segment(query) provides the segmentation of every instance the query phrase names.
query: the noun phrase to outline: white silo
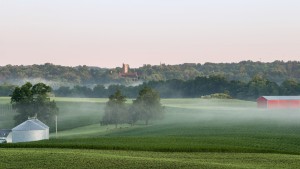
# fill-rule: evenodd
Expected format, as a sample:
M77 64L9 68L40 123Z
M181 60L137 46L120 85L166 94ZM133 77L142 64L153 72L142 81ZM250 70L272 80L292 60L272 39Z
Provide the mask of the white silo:
M47 126L43 123L36 119L30 119L26 121L12 129L12 141L13 143L24 142L36 141L40 140L49 139L49 127Z
M32 120L32 121L38 124L46 129L45 132L44 136L46 137L43 139L49 139L49 127L45 124L39 120L35 118L30 120Z

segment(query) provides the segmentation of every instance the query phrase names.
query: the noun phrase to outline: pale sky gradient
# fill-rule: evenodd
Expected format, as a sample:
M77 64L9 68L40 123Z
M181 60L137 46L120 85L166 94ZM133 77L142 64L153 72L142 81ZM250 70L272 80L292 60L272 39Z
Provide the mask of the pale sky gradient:
M128 64L132 67L139 67L146 63L156 65L161 62L168 64L217 62L238 62L242 60L248 60L269 62L276 60L300 60L300 0L294 0L46 0L0 0L0 65L10 64L15 65L43 64L47 62L69 66L82 65L109 67L121 66L123 62Z

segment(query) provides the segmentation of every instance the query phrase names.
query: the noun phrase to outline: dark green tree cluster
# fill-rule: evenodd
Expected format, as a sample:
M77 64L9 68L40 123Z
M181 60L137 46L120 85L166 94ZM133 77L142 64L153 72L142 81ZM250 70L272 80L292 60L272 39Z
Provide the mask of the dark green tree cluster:
M49 84L53 87L61 86L64 84L70 85L75 84L81 85L98 84L102 84L116 82L122 82L122 79L118 79L118 72L112 71L112 72L108 69L98 68L100 67L94 67L82 66L72 67L56 65L49 63L42 65L34 65L24 66L22 65L18 66L8 65L4 66L0 66L0 82L5 82L17 85L24 84L24 81L28 81L35 82L33 81L41 82L41 79L45 83Z
M133 125L139 120L144 121L147 126L150 120L161 118L163 114L164 109L160 102L160 97L158 92L148 87L144 87L139 93L138 97L134 100L132 105L126 105L126 96L122 95L121 91L117 89L115 93L109 97L109 101L106 103L105 112L101 122L101 126L102 125L114 124L117 128L118 124L122 124L127 123Z
M132 98L138 97L140 90L146 86L148 86L154 89L159 92L162 98L196 98L217 93L222 93L227 92L231 97L244 100L254 100L263 95L300 95L300 83L295 80L291 79L285 80L282 84L278 84L269 80L264 77L260 75L255 75L249 82L245 82L234 80L228 80L223 76L217 75L215 76L204 76L198 77L192 80L185 81L176 79L164 81L151 81L147 83L142 84L138 86L131 86L127 87L122 85L112 85L106 88L102 85L97 85L92 89L82 86L76 86L73 88L66 87L62 87L55 91L56 96L71 97L99 97L103 98L107 97L111 94L118 89L127 97Z
M115 85L111 85L106 88L105 87L104 85L99 85L101 84L97 85L92 88L90 88L86 86L79 86L77 85L71 88L71 87L66 86L62 86L55 90L54 91L55 96L60 97L80 97L99 98L104 98L108 97L112 94L118 89L122 91L122 93L128 97L132 98L137 96L138 95L138 91L143 87L143 85L139 86L133 86Z
M248 61L242 61L238 63L206 63L204 64L188 63L177 65L167 65L163 64L155 66L147 65L136 69L143 79L147 81L158 81L162 80L164 81L173 79L186 80L190 80L195 78L199 76L211 76L220 75L224 76L227 80L236 80L240 81L247 82L251 80L253 76L258 75L262 75L271 81L278 83L282 83L286 79L296 79L296 81L300 82L300 61L290 61L286 62L280 61L276 61L268 63Z
M148 125L149 121L149 120L154 119L160 118L162 117L162 113L164 110L162 105L160 102L160 97L159 93L151 88L146 86L141 90L140 90L139 94L135 100L133 102L131 110L130 108L131 116L132 116L131 120L133 123L137 121L138 120L144 120L146 125Z
M228 93L232 97L237 99L248 100L255 100L259 97L263 95L300 95L300 83L294 80L286 80L280 85L276 83L271 81L260 75L255 75L249 82L245 82L233 80L229 81L223 76L208 76L198 77L193 80L185 81L177 80L173 80L162 82L152 82L147 84L157 90L162 91L161 96L165 98L173 97L177 97L190 98L199 97L209 95L216 93Z
M38 119L44 122L49 125L51 125L54 120L55 115L58 113L58 109L55 102L50 100L49 94L51 91L51 87L46 85L42 83L40 83L33 85L29 82L20 87L16 87L11 96L11 103L13 107L14 110L15 108L18 114L14 117L16 125L28 119L28 117L32 117L37 116Z
M105 110L105 114L102 119L101 123L102 125L113 124L114 124L117 128L118 124L124 123L126 122L128 117L127 116L128 112L127 109L128 109L125 103L126 101L126 97L122 95L120 90L117 90L114 94L109 97L109 101L106 104Z

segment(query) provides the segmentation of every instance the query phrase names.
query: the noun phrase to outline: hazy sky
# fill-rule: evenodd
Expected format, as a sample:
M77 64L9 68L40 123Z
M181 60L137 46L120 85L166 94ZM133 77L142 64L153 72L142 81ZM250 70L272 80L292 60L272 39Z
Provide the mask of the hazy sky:
M159 64L160 62L168 64L216 62L238 62L242 60L264 61L285 60L300 60L300 0L294 0L46 0L0 0L0 65L15 64L41 64L47 62L64 65L85 65L105 67L121 66L123 62L129 64L133 67L139 67L146 63L151 64Z

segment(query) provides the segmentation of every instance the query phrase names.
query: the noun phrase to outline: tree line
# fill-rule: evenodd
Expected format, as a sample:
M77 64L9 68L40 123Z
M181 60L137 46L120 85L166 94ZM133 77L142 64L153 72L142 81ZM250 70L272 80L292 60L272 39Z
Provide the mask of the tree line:
M93 88L89 88L84 86L75 86L74 88L66 87L61 87L53 92L56 96L67 97L97 97L104 98L110 96L118 88L126 97L133 98L137 97L139 92L144 86L148 86L158 91L162 98L195 98L216 93L228 93L232 97L237 99L248 100L254 100L263 95L300 95L300 83L295 80L291 79L286 80L282 83L278 84L267 79L262 76L258 75L254 76L249 82L246 82L234 80L228 80L223 76L218 75L214 76L204 76L198 77L192 80L185 81L176 79L164 81L152 81L142 84L138 86L131 86L127 87L123 85L112 85L106 88L102 85L98 85Z
M52 92L58 97L79 97L102 98L106 98L113 94L118 88L127 98L136 98L143 87L148 86L159 92L162 98L195 98L216 93L227 93L233 98L245 100L254 100L260 96L265 95L300 95L300 83L293 79L287 79L280 84L273 82L266 78L260 75L255 75L250 81L246 82L235 80L229 80L223 76L219 75L213 76L201 76L194 79L185 81L183 80L176 79L164 81L155 81L145 82L142 84L137 86L111 85L107 87L100 84L93 87L81 86L77 85L73 87L62 86ZM4 85L0 85L0 96L10 96L16 86L14 85L2 84Z
M211 76L220 75L225 77L226 79L247 82L251 80L253 76L258 75L263 76L273 82L281 83L287 79L294 79L298 82L300 82L300 62L296 61L290 61L286 62L280 61L276 61L268 63L248 61L244 61L237 63L208 63L202 64L192 63L188 63L176 65L168 65L164 64L158 65L145 65L139 68L131 69L131 71L137 72L141 81L145 82L154 81L165 81L174 79L183 80L185 81L194 79L200 76ZM74 85L87 86L98 84L107 84L116 83L125 85L136 83L129 78L121 78L118 73L122 71L121 67L111 68L113 69L95 67L83 66L72 67L56 65L49 63L43 65L15 66L12 65L0 66L0 82L4 84L4 82L16 85L20 85L30 81L34 83L42 82L55 88L62 86Z
M136 70L145 78L146 81L157 81L162 80L164 81L173 79L186 80L190 80L195 78L199 76L211 76L220 75L225 77L226 79L247 82L251 80L253 76L258 75L263 76L271 81L278 83L282 83L285 79L294 79L300 83L300 61L290 61L286 62L280 61L276 61L268 63L260 62L246 61L242 61L238 63L206 63L202 64L192 63L188 63L176 65L167 65L163 64L155 66L145 65Z

